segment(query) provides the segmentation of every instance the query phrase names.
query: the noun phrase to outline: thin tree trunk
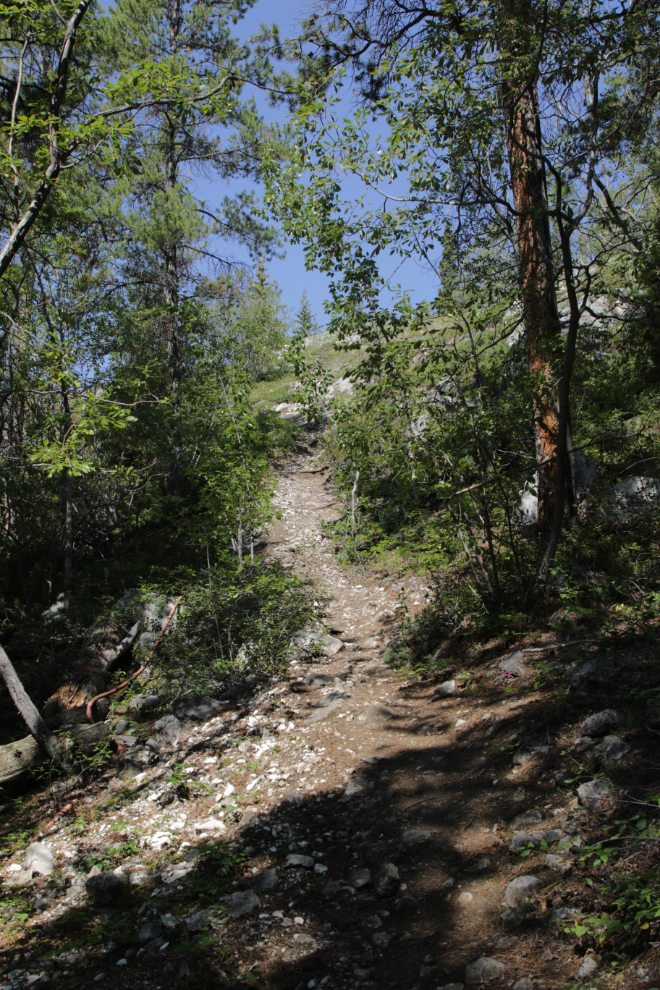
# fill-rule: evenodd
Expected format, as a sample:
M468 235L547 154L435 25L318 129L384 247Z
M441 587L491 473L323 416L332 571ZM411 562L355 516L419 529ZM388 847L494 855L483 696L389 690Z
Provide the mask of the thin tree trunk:
M170 489L173 495L181 498L183 490L182 464L183 446L183 435L181 415L181 396L180 391L183 372L179 312L179 262L177 242L173 240L165 245L163 250L165 303L168 309L167 322L167 349L170 377L170 405L173 416L173 432L170 447L172 461L169 472ZM164 126L164 190L169 197L175 192L178 180L177 129L175 120L167 115ZM170 44L172 56L178 51L178 39L182 28L181 5L180 0L172 0L168 5Z
M58 141L59 122L67 87L69 71L78 30L85 14L92 5L92 0L81 0L67 22L63 43L57 67L49 108L50 122L48 128L49 164L30 202L22 215L14 225L0 254L0 279L4 274L21 249L29 232L48 199L65 161L70 151L64 154L60 151Z
M538 486L538 526L547 532L552 525L557 487L557 446L559 430L559 415L556 388L554 383L552 346L560 334L560 322L555 290L551 240L540 120L538 108L537 84L534 80L522 91L513 92L513 86L508 84L503 87L506 116L506 132L514 206L517 216L521 295L530 373L538 379L539 387L535 411L535 433Z
M573 262L569 231L559 215L558 228L563 261L564 275L570 314L562 371L558 392L559 416L557 436L557 472L556 476L557 492L562 501L568 492L571 508L575 510L576 502L574 484L574 466L570 398L571 381L577 346L577 337L580 321L580 308L573 278ZM564 515L563 506L560 502L556 502L546 550L539 574L540 583L546 583L549 576L550 566L557 550L561 533ZM560 197L562 184L558 184Z
M353 549L355 549L355 543L357 527L357 493L360 474L359 468L356 472L354 483L351 494L351 521L352 533Z
M51 732L27 693L10 659L4 649L0 645L0 673L11 696L32 737L57 766L63 769L65 765L62 751L56 736Z
M243 557L243 539L242 516L240 506L237 511L238 524L237 537L237 554L239 569L242 567Z
M69 606L69 597L72 584L73 558L73 478L66 468L63 474L62 495L64 522L64 587L65 605Z

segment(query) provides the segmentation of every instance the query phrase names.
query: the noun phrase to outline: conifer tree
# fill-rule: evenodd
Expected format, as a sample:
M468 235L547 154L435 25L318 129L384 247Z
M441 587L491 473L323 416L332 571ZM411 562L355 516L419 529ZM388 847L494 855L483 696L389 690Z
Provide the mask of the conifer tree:
M311 336L319 332L320 328L310 305L306 290L303 291L301 298L300 307L297 312L295 322L298 329L301 334L306 337Z
M246 81L266 82L269 66L257 60L232 36L233 21L245 11L245 3L190 2L175 0L119 0L110 13L104 36L104 56L108 71L146 64L163 79L164 90L192 94L196 88L213 95L201 103L156 104L137 117L123 150L133 163L133 175L124 181L124 212L129 240L125 270L132 305L142 309L144 316L138 335L156 354L162 350L166 377L157 387L166 395L170 412L167 430L170 442L168 480L170 494L179 497L183 494L183 446L182 398L189 348L200 329L198 308L192 303L203 280L203 263L213 271L229 271L235 264L228 246L232 241L244 245L255 256L274 249L275 232L255 219L253 193L243 192L225 198L216 210L192 192L191 178L209 175L222 184L235 179L258 180L264 148L276 155L282 146L276 129L265 127L252 100L240 97Z

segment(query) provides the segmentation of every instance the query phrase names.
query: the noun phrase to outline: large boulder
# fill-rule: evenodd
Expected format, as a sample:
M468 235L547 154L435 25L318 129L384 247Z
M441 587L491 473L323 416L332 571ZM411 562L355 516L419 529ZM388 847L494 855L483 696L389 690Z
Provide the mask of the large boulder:
M166 620L175 603L175 599L170 599L166 596L133 588L117 601L117 608L122 615L131 625L139 620L143 632L160 633ZM176 624L178 614L174 613L170 621L170 625Z
M620 481L605 492L603 498L603 510L608 521L623 525L659 509L660 497L660 479L638 476L634 476Z

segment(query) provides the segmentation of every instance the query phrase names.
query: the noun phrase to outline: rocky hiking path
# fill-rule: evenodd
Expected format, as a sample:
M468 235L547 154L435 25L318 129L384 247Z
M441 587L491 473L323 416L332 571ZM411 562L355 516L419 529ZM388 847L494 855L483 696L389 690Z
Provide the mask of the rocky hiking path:
M597 642L563 647L554 636L538 636L526 653L496 639L434 680L407 680L382 661L401 603L414 613L428 595L423 580L339 565L321 524L340 515L329 471L321 456L308 454L281 464L275 506L282 516L269 531L267 552L315 583L326 608L325 629L299 631L287 681L273 682L251 698L236 691L227 699L181 697L160 710L157 696L132 699L139 728L113 723L118 756L113 768L84 784L75 780L41 792L29 808L7 802L3 826L14 847L2 862L2 953L5 990L56 982L64 988L150 988L254 985L269 990L393 987L403 990L452 990L486 981L490 987L543 990L562 986L650 987L658 972L653 948L628 968L612 971L590 942L565 933L561 923L592 906L595 892L584 884L579 858L613 812L629 760L640 755L623 737L623 714L611 707L612 690L648 684L639 662L622 650L615 658ZM567 682L579 704L565 702ZM641 866L648 852L643 844L636 853Z

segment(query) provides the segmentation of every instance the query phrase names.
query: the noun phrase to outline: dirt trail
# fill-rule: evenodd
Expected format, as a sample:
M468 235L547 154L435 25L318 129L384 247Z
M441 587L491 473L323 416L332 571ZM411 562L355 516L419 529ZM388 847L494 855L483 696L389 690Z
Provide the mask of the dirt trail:
M607 794L588 811L556 783L566 769L565 748L583 754L589 744L561 727L580 718L545 692L531 664L544 656L544 676L559 683L571 658L588 678L612 662L609 652L599 667L594 645L557 657L548 642L543 653L509 655L501 640L486 645L465 681L458 676L445 688L428 680L410 683L382 662L398 603L419 610L427 593L423 581L339 566L320 521L336 519L339 511L329 472L321 457L293 458L281 467L275 505L282 517L270 529L267 552L315 584L327 601L326 630L301 631L288 679L270 684L249 700L178 697L165 709L144 708L131 732L113 723L120 755L112 768L80 787L74 779L43 793L26 809L8 803L2 841L13 832L14 852L2 860L3 928L0 943L6 982L0 990L17 990L52 981L69 990L226 986L256 985L264 990L391 988L399 990L453 990L489 977L493 988L549 990L588 976L592 986L613 987L614 974L556 924L583 903L585 886L573 886L576 850L607 810ZM26 846L61 808L39 853L52 861L45 876L26 869ZM502 921L502 914L525 889L531 900ZM650 982L626 973L618 990ZM513 840L532 852L524 859L509 851ZM616 677L626 677L624 657L617 658ZM523 887L508 886L520 875Z
M271 531L269 552L285 562L300 576L310 579L328 596L327 625L340 644L329 642L326 657L292 664L290 706L318 769L298 777L297 786L306 803L288 817L316 837L304 849L314 853L324 883L307 883L302 889L313 902L318 943L306 958L304 981L274 979L276 986L383 986L431 988L465 981L467 966L484 956L497 962L485 964L508 986L537 972L544 943L552 941L552 930L527 942L518 935L506 935L500 918L506 884L519 872L500 836L505 822L525 813L535 829L570 826L571 817L585 815L538 781L533 758L527 770L508 764L504 780L490 751L492 736L514 725L523 708L534 699L448 697L434 701L429 686L402 684L400 677L382 662L395 607L406 595L411 614L419 609L426 591L421 580L380 579L370 570L336 565L331 540L324 536L321 521L339 517L329 476L321 459L301 458L283 470L274 503L283 516ZM573 976L578 962L560 945L545 972L555 979Z

